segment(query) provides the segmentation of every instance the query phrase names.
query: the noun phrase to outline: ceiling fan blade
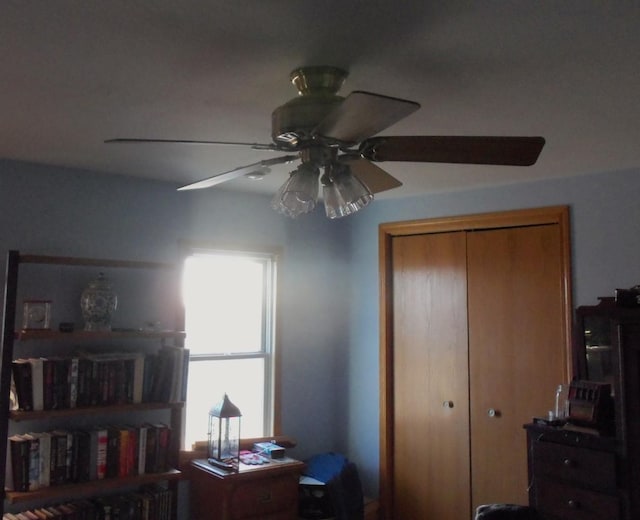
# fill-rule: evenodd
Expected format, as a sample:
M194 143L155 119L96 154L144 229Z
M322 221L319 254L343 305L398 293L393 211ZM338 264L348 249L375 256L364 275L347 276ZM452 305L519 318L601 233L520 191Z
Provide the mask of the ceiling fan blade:
M535 163L545 143L544 137L452 136L391 136L370 138L361 144L360 151L363 157L373 161L399 161L502 165L529 166Z
M135 138L116 138L105 140L104 143L109 144L177 144L200 145L242 146L249 147L258 150L262 150L283 151L272 144L253 143L237 142L217 141L187 140L155 139Z
M340 158L341 162L347 163L350 167L353 174L362 182L367 186L372 193L377 193L402 186L400 181L369 161L358 156L353 156L345 155Z
M234 169L178 188L178 191L194 190L208 188L216 185L242 176L252 172L263 170L273 165L281 164L291 162L298 159L298 155L288 155L261 161Z
M349 95L318 124L313 133L316 135L351 145L356 144L392 125L420 108L419 104L415 102L362 91L354 91Z

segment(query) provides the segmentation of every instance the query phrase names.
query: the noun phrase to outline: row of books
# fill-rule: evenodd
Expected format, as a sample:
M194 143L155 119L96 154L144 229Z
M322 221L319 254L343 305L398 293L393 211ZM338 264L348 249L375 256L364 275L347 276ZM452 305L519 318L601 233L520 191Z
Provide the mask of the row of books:
M122 425L96 426L89 430L59 430L11 435L8 439L5 487L10 491L26 492L45 487L110 478L120 478L143 474L165 472L168 468L168 456L171 437L171 427L162 423L154 424L146 423L138 426Z
M172 516L172 509L175 498L172 491L157 485L149 485L141 488L137 491L120 495L115 495L62 503L52 506L31 509L15 513L7 513L3 514L3 520L170 520Z
M72 356L56 357L21 358L12 361L12 375L17 401L13 408L25 411L50 410L147 402L176 402L185 401L189 351L183 348L163 346L156 353L100 351L81 351Z

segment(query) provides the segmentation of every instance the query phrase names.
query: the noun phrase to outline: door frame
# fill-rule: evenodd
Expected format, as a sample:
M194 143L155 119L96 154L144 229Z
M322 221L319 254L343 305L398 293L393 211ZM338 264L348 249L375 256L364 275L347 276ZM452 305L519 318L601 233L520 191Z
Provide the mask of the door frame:
M397 236L531 226L549 224L557 224L560 230L562 243L562 271L563 321L567 380L571 380L572 365L571 361L572 325L571 249L569 207L565 205L428 219L383 223L379 225L379 232L380 348L379 352L380 374L380 501L383 518L392 520L394 503L393 445L394 441L393 422L393 290L392 239Z

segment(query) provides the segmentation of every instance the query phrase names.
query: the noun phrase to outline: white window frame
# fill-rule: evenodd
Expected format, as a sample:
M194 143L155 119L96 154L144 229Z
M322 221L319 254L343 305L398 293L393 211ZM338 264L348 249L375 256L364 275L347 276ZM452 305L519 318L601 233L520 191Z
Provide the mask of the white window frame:
M264 395L263 422L264 430L262 436L267 437L278 435L280 429L278 407L279 403L278 382L278 368L276 343L277 315L278 271L280 254L274 251L254 251L208 247L188 247L185 257L185 265L188 258L194 256L218 255L243 258L256 260L263 263L264 278L263 295L263 320L261 350L247 353L224 353L190 354L189 360L190 364L200 361L224 361L242 359L264 359ZM203 440L207 440L205 431ZM187 311L185 301L185 316ZM188 330L187 335L187 347L188 345Z

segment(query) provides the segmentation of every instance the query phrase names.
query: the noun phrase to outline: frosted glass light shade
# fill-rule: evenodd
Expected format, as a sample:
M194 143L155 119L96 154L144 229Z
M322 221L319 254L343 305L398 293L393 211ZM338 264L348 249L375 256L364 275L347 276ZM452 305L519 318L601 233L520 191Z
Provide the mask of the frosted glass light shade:
M336 165L331 171L323 187L323 194L326 216L331 219L340 218L356 212L368 205L373 199L373 195L366 185L353 175L349 167L344 165Z
M272 200L271 204L272 208L280 213L295 219L299 215L313 211L317 203L319 188L318 182L319 172L319 168L307 163L302 163L296 170L291 173L289 178L280 188Z

